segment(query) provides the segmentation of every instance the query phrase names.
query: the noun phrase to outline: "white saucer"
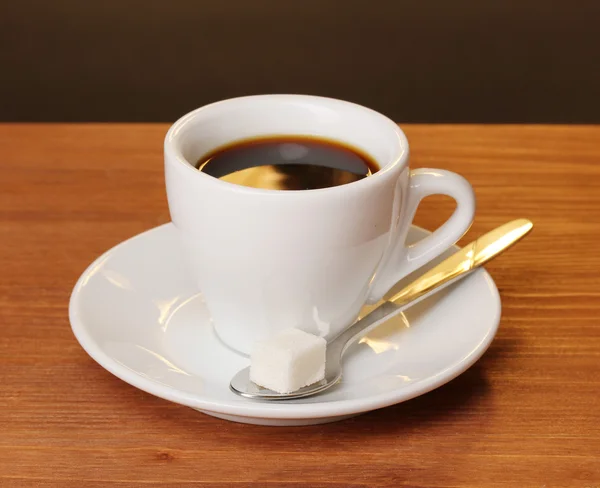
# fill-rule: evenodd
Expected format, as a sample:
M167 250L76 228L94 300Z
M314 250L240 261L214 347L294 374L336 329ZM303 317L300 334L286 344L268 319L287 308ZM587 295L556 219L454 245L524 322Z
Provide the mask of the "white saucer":
M114 375L136 387L159 397L191 407L210 415L239 422L268 425L304 425L331 422L408 400L444 384L462 373L481 357L492 341L498 328L501 307L497 288L486 271L480 270L455 285L416 305L397 318L383 325L351 348L345 356L343 381L323 394L303 399L276 403L258 402L239 397L229 391L229 382L234 373L248 365L248 360L224 346L215 336L209 315L192 279L188 276L177 232L172 224L165 224L121 243L97 259L81 276L72 293L70 304L70 319L75 336L91 357ZM414 242L427 235L427 231L413 227L409 239Z

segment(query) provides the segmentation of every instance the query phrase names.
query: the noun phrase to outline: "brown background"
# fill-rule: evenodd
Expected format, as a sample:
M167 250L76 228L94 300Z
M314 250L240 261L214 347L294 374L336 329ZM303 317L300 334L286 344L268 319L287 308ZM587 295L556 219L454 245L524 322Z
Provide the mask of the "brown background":
M102 0L21 0L3 2L0 12L0 121L172 121L189 110L215 100L247 94L285 92L316 94L351 100L379 110L400 122L600 122L600 2L593 0L301 0Z

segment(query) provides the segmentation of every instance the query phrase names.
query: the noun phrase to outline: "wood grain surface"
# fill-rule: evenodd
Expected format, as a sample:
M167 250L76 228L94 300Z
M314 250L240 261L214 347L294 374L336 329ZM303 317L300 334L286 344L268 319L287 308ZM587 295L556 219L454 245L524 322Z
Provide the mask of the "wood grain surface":
M454 381L417 399L338 423L311 427L273 428L230 423L148 395L113 377L85 354L72 335L67 316L68 297L77 278L93 258L125 238L169 220L163 181L162 144L167 125L0 125L0 487L128 487L132 486L333 487L600 487L600 126L405 126L412 148L412 167L438 167L460 172L474 184L478 200L477 218L465 241L513 218L529 217L537 226L528 238L488 267L502 294L503 312L500 330L491 348L479 362ZM433 198L422 205L416 223L432 230L453 210L447 198Z

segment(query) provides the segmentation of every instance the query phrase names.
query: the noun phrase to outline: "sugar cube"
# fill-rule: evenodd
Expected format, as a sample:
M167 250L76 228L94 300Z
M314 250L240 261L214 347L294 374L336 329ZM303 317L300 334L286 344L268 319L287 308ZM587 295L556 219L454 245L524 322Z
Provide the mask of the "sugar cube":
M318 382L324 378L326 345L325 339L298 329L288 329L264 341L256 343L251 355L250 380L258 385L280 393L291 393L305 386Z

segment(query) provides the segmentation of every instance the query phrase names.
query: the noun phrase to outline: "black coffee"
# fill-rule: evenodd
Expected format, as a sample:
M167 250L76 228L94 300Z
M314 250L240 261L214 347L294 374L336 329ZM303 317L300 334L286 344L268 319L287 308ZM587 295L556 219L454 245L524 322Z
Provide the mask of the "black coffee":
M337 142L319 138L296 136L277 136L279 137L259 138L233 143L201 158L196 165L198 169L210 175L232 183L255 188L283 190L307 190L331 187L345 184L360 180L375 173L379 168L373 159L355 149Z

